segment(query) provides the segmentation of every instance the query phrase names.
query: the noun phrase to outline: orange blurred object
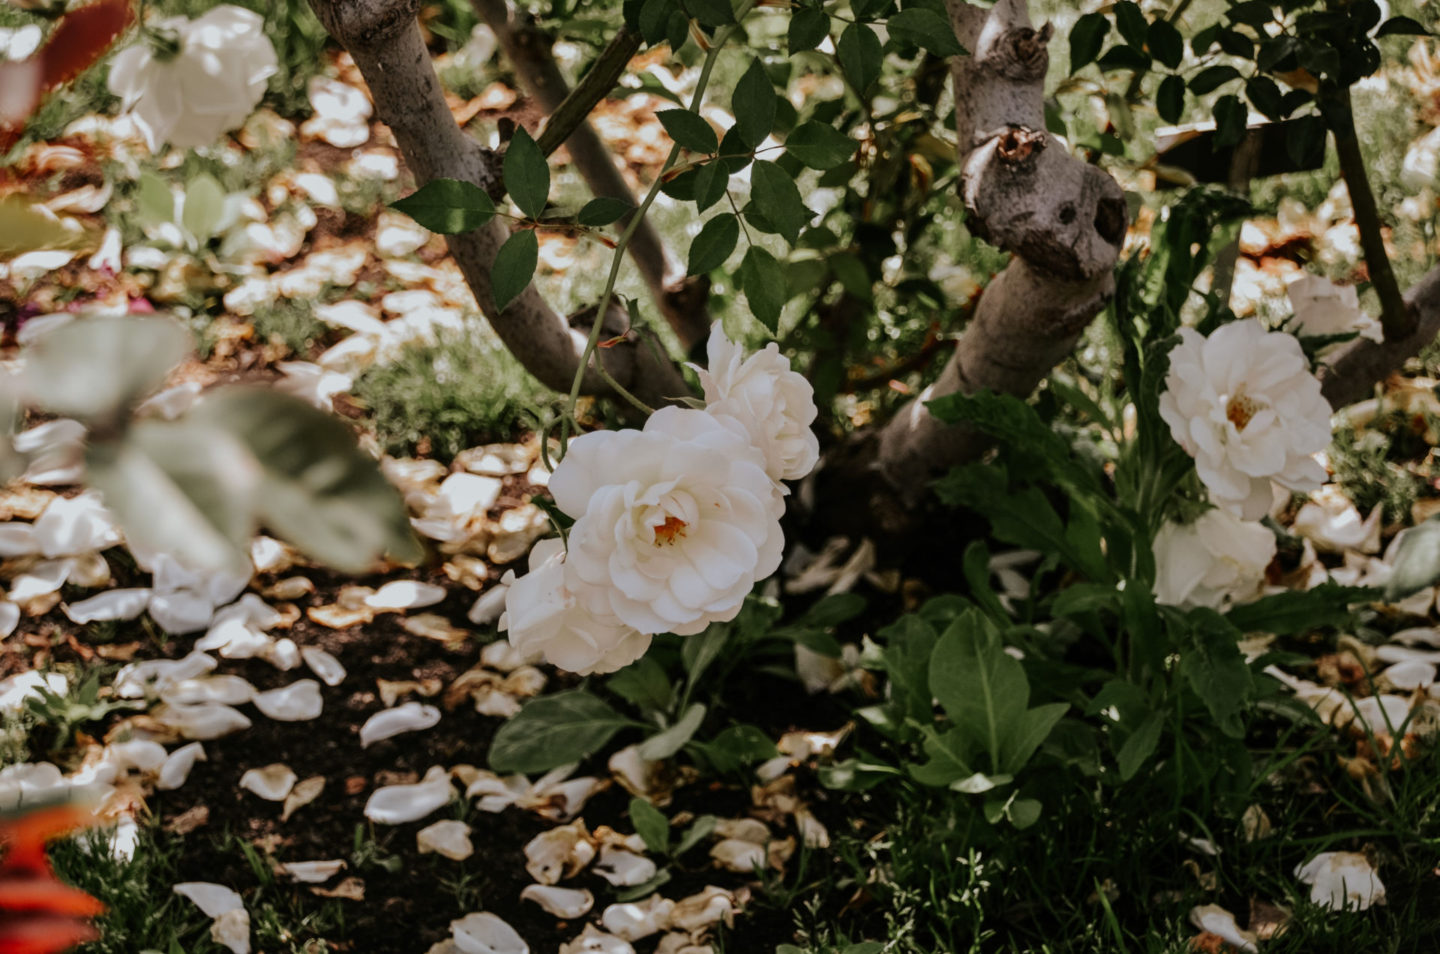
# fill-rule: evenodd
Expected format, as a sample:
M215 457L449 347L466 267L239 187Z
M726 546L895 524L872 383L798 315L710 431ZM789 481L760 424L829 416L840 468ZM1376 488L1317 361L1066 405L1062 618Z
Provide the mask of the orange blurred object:
M104 912L104 906L92 896L58 881L43 850L47 841L89 824L94 817L85 809L71 804L34 810L14 817L0 817L0 954L52 954L98 937L97 930L85 920Z

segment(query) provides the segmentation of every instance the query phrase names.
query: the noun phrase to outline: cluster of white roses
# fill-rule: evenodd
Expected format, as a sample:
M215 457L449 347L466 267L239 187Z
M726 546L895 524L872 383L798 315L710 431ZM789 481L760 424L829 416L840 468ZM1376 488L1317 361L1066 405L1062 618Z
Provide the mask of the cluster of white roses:
M811 383L792 370L774 343L747 357L716 322L708 343L709 371L699 370L706 403L705 410L671 407L654 412L641 430L598 431L576 438L548 482L558 508L575 519L566 544L557 539L544 541L532 550L529 574L510 581L501 627L518 651L580 674L612 672L638 659L657 633L698 634L711 623L733 619L755 584L778 569L783 543L784 481L805 477L818 461L818 441L810 426L817 414Z
M1181 342L1169 354L1170 367L1158 410L1178 443L1194 458L1197 471L1217 508L1190 525L1167 524L1154 540L1157 569L1156 597L1163 604L1218 607L1258 596L1276 547L1272 533L1257 523L1272 508L1274 483L1295 492L1319 489L1328 474L1315 455L1330 444L1332 411L1297 339L1288 333L1267 331L1256 318L1225 324L1206 338L1190 328L1181 329Z
M107 81L110 91L121 98L123 110L132 114L152 151L165 142L183 149L208 145L224 133L243 124L263 96L269 77L278 70L277 56L263 29L264 21L256 12L224 3L196 19L168 18L146 27L151 42L140 42L117 53Z

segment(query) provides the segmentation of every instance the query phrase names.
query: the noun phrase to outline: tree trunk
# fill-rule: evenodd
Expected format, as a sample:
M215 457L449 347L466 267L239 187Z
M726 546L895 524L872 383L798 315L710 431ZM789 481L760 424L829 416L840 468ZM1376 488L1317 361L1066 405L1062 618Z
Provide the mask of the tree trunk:
M421 0L311 0L311 5L330 34L349 51L368 84L379 118L390 126L409 169L420 185L436 177L469 181L486 190L501 177L495 156L467 136L457 125L446 103L415 17ZM452 255L464 275L481 310L505 345L527 370L545 385L561 392L568 391L585 348L587 335L553 310L532 284L501 312L494 307L491 274L494 258L510 231L497 219L485 227L446 238ZM689 394L683 377L656 342L631 331L624 342L595 352L614 379L646 404L658 407ZM583 384L585 394L608 395L611 391L599 374L587 369Z
M684 266L671 254L652 223L644 220L632 235L627 251L651 292L653 301L675 333L686 353L707 339L712 319L708 312L708 279L686 276ZM535 99L550 116L571 92L551 52L552 39L526 14L518 14L506 0L472 0L472 5L493 30L506 57L527 93ZM578 124L564 142L572 161L594 195L619 198L633 205L637 204L611 153L588 120ZM628 221L628 217L617 224L622 228Z
M947 4L958 39L972 54L952 60L962 189L972 232L1013 253L1011 263L985 290L955 352L940 378L882 429L875 468L906 509L912 509L928 491L929 479L979 454L988 442L976 431L942 424L929 413L923 402L946 395L986 389L1027 396L1072 349L1082 331L1114 295L1113 272L1126 231L1127 213L1120 187L1103 171L1071 156L1045 128L1043 98L1051 28L1033 29L1025 0L1001 0L989 9L949 0Z

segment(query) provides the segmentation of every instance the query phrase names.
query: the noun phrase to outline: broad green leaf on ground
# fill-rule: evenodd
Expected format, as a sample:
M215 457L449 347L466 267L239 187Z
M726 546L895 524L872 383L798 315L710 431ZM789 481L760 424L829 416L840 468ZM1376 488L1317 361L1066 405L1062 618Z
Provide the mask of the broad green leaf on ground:
M681 718L668 728L641 743L638 750L641 757L648 761L660 761L671 757L690 741L702 723L706 714L706 706L700 703L692 703Z
M134 403L158 387L192 349L192 335L181 324L169 317L129 315L116 317L78 319L44 334L27 349L22 384L25 400L50 413L90 421L122 417Z
M597 697L583 690L577 689L537 698L525 705L518 714L501 726L494 739L489 754L489 766L498 773L542 773L557 767L582 760L598 751L617 731L635 725Z
M798 241L800 231L808 225L814 214L805 204L793 177L774 162L757 160L752 170L751 193L752 201L761 208L766 219L792 246Z
M719 656L730 636L731 630L731 623L712 623L703 633L688 637L684 641L682 651L682 662L690 685L697 684L707 669Z
M862 23L851 23L842 33L836 49L843 73L853 88L863 96L865 92L879 77L883 58L881 44L872 27Z
M723 773L737 771L747 765L775 757L779 754L775 745L765 733L754 725L740 724L728 727L720 732L711 741L692 743L692 750L697 749L716 772Z
M391 207L409 216L426 229L441 234L457 234L470 231L489 223L496 213L494 203L486 191L471 183L453 179L442 178L432 180L410 195L391 203Z
M667 712L673 703L673 689L663 667L652 657L647 655L608 679L607 688L631 703L643 712Z
M679 109L660 110L656 115L672 140L687 150L708 155L718 151L719 145L716 135L709 123L698 114L689 110Z
M918 616L907 614L878 634L884 642L882 660L890 679L891 700L901 707L907 716L923 723L931 721L933 711L932 694L929 683L929 665L938 637L934 628Z
M496 256L492 270L492 295L497 310L502 311L518 297L532 281L538 261L538 238L533 230L523 229L512 234L501 247Z
M857 142L829 124L816 121L810 121L797 126L785 140L786 151L808 167L821 170L827 170L842 165L853 157L858 146Z
M1401 532L1398 537L1392 572L1385 588L1385 599L1393 602L1434 583L1440 579L1440 516L1433 516L1422 523Z
M226 193L219 181L207 173L202 173L187 184L181 224L185 230L198 244L203 245L216 233L224 216Z
M550 173L544 155L526 130L522 127L518 129L506 150L503 163L503 175L505 187L515 204L530 218L539 218L545 209L550 187Z
M206 424L239 440L252 454L259 476L254 505L258 521L317 560L345 572L364 572L385 554L406 562L420 559L424 555L409 526L408 515L398 492L383 476L375 460L359 448L349 425L297 398L264 388L232 387L208 394L191 415L197 424Z
M1212 610L1200 608L1185 614L1167 610L1167 619L1181 630L1173 641L1182 646L1179 671L1203 702L1222 731L1234 738L1243 738L1242 708L1253 696L1253 678L1238 645L1241 633L1234 625Z
M962 55L966 52L957 39L948 17L937 11L922 7L908 7L885 21L890 36L899 41L917 46L937 56L945 57Z
M777 110L777 95L773 84L759 59L753 59L750 65L737 83L732 95L732 112L736 119L733 130L745 147L752 150L758 147L772 131Z
M607 226L617 221L635 208L631 203L623 199L605 196L601 196L591 200L582 207L577 216L579 224L591 227L600 227Z
M633 797L629 804L629 815L636 832L644 842L648 850L657 855L664 855L668 852L670 827L667 817L644 798Z
M939 733L933 726L925 726L922 748L928 758L927 762L908 766L911 777L921 784L936 787L945 787L973 775L973 770L970 766L974 745L971 736L964 729L952 728Z
M1226 619L1241 632L1263 631L1282 635L1300 634L1323 625L1332 625L1347 617L1351 605L1375 599L1377 591L1368 587L1349 587L1326 583L1306 591L1290 590L1265 596L1251 603L1234 606L1226 615ZM1440 563L1435 569L1440 573Z
M115 439L92 442L85 455L89 483L100 491L107 507L115 514L129 540L145 549L170 555L185 566L243 572L249 569L248 546L256 528L252 508L261 475L245 445L224 431L200 422L141 420Z
M773 334L777 333L779 320L786 296L785 273L777 259L768 251L758 246L751 246L746 252L737 276L738 282L748 301L753 315Z
M73 250L92 245L92 237L76 219L58 217L37 200L22 193L0 196L0 261L5 261L22 254L42 250Z
M735 213L725 212L716 215L707 221L693 240L689 250L688 275L704 274L724 264L736 247L739 235L739 223Z
M1154 752L1158 744L1165 720L1162 714L1152 714L1133 732L1128 736L1117 753L1117 762L1122 782L1130 780Z

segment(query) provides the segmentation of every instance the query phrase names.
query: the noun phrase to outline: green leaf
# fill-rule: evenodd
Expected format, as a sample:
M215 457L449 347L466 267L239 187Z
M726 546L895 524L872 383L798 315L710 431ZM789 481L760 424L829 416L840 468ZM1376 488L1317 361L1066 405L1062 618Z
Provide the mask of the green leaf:
M1136 72L1144 72L1150 68L1151 60L1149 56L1136 46L1116 45L1104 53L1097 62L1102 71L1121 70L1130 70Z
M1440 580L1440 516L1433 516L1422 523L1401 532L1398 537L1392 572L1385 587L1384 594L1387 601L1394 602Z
M619 730L633 725L600 699L580 688L537 698L525 705L518 714L501 726L494 738L489 755L490 768L498 773L542 773L566 764L580 761L596 752Z
M1157 93L1157 111L1162 120L1172 124L1178 123L1183 115L1185 98L1185 82L1183 78L1177 75L1171 75L1164 78L1160 84Z
M1401 16L1394 16L1382 23L1373 35L1377 38L1395 35L1411 35L1428 36L1433 34L1423 24L1409 17Z
M1222 731L1234 738L1243 738L1244 729L1240 716L1241 709L1253 694L1253 679L1238 645L1240 631L1213 610L1195 609L1185 616L1183 622L1187 645L1180 655L1179 671L1203 702Z
M1241 75L1235 67L1227 65L1218 65L1205 68L1195 75L1189 82L1190 91L1198 95L1204 95L1211 92Z
M1316 168L1323 162L1328 133L1324 120L1320 116L1312 114L1295 118L1291 123L1285 145L1287 153L1296 164L1303 168Z
M967 423L1031 457L1037 457L1046 474L1057 483L1096 493L1100 493L1100 484L1094 470L1077 460L1068 441L1041 418L1032 405L1012 395L982 389L971 395L955 394L928 402L927 407L941 420L951 424Z
M1129 735L1117 754L1117 763L1122 781L1129 781L1152 755L1157 747L1165 720L1161 714L1151 714L1140 727Z
M623 199L612 197L601 196L591 200L582 207L577 216L579 224L590 227L604 227L616 222L635 208L631 203Z
M1184 39L1176 27L1167 19L1158 19L1150 24L1147 33L1146 44L1152 56L1163 65L1170 69L1177 69L1183 60L1185 49Z
M864 611L867 602L864 596L854 593L836 593L823 597L810 607L798 621L796 625L823 628L830 628L854 618Z
M863 96L880 75L883 57L881 42L871 27L862 23L851 23L842 33L837 46L837 54L843 72L847 80L858 94Z
M606 683L609 690L620 696L644 712L667 712L674 703L673 689L664 668L653 658L647 655L614 675Z
M975 774L969 764L974 745L972 734L967 729L951 728L942 733L929 724L922 727L924 738L921 747L929 759L926 763L909 766L910 776L921 784L936 787L946 787Z
M717 734L714 739L706 743L693 743L699 752L716 773L725 773L738 771L746 765L776 757L779 753L775 745L766 734L753 725L741 724L729 727Z
M683 0L686 10L704 26L711 29L735 22L734 14L729 0Z
M139 420L118 439L92 442L86 450L87 481L100 492L132 543L173 556L183 566L237 572L249 570L248 546L256 528L251 509L255 496L255 467L244 446L224 431L186 419L181 421Z
M375 459L360 449L350 425L296 397L265 388L235 386L208 393L191 416L238 439L248 449L260 471L254 509L261 523L312 557L339 570L358 573L370 570L385 553L403 561L420 560L424 553L415 538L400 494L381 472Z
M847 945L840 954L883 954L886 948L884 943L876 941L868 941Z
M641 743L638 749L639 755L647 761L660 761L671 757L690 741L702 723L706 714L706 706L700 703L693 703L679 720L667 729L652 736Z
M1329 582L1305 591L1290 590L1265 596L1253 602L1232 607L1225 618L1241 632L1267 632L1279 635L1304 634L1321 626L1338 623L1348 616L1350 605L1375 599L1376 590L1366 587L1344 587Z
M520 210L533 219L538 218L544 213L550 187L550 173L545 157L530 135L523 127L519 127L506 150L503 162L503 177L506 190Z
M805 204L794 179L775 163L768 161L757 161L754 165L751 176L751 199L763 209L766 218L789 243L794 244L798 241L800 230L808 225L814 214Z
M629 804L629 813L632 824L650 852L663 856L668 852L670 828L669 822L665 815L644 798L634 797Z
M1028 709L1021 717L1011 736L1000 771L1011 774L1018 773L1028 762L1048 736L1054 727L1070 708L1069 703L1057 702Z
M499 249L492 267L492 295L497 311L502 311L521 294L532 281L538 261L538 238L533 230L525 229L513 233Z
M1129 46L1140 48L1146 44L1149 26L1138 4L1129 0L1118 0L1112 8L1118 30Z
M656 892L658 888L669 882L672 878L671 871L667 868L661 868L657 874L641 884L615 891L615 902L622 904L648 897Z
M843 165L854 157L858 144L847 135L827 123L809 121L795 128L788 136L785 143L786 151L806 166L814 169L827 170Z
M656 115L672 140L689 151L710 155L718 151L719 143L713 128L697 113L682 109L669 109L660 111Z
M1070 69L1072 74L1087 65L1095 61L1111 28L1110 20L1101 13L1088 13L1081 16L1072 28L1069 35L1070 55Z
M878 634L884 641L882 661L890 680L891 699L903 708L906 715L922 723L927 723L933 719L933 697L929 685L929 665L938 636L934 628L918 616L906 615Z
M788 28L787 39L788 52L792 56L799 53L815 49L829 33L830 19L823 9L816 7L804 7L794 12Z
M900 42L912 44L938 56L945 57L963 55L966 51L956 37L951 23L945 15L926 7L909 7L889 18L886 25L890 36Z
M173 223L175 215L175 200L173 192L167 182L155 173L147 171L140 174L136 182L135 200L137 217L145 224Z
M716 817L712 815L703 815L695 819L675 847L674 857L678 858L710 836L713 832L717 823Z
M773 129L777 108L777 95L773 84L759 59L753 59L746 71L737 83L732 95L732 112L736 119L733 129L740 141L746 147L753 150L763 142Z
M694 197L697 213L702 213L725 196L730 179L725 160L716 159L702 165L696 171L694 181Z
M207 173L202 173L187 185L181 223L186 232L202 246L216 233L224 214L226 194L219 181Z
M1248 100L1262 113L1272 120L1279 120L1283 115L1283 94L1275 80L1265 76L1256 76L1247 81L1245 89Z
M1248 118L1248 112L1238 96L1230 94L1221 97L1214 105L1213 114L1217 125L1215 142L1217 146L1238 145L1245 137Z
M706 222L690 245L687 274L692 275L704 274L722 266L734 250L739 236L739 223L736 214L725 212L716 215Z
M696 684L721 653L729 639L732 625L728 623L713 623L702 633L685 638L682 650L682 663L687 675L687 683L692 686Z
M488 223L494 216L495 206L487 192L472 183L459 180L442 178L431 180L411 195L391 203L391 207L409 216L426 229L441 234L457 234L471 231Z
M737 275L738 282L748 301L753 315L773 334L778 334L778 325L786 294L784 270L772 254L758 246L751 246L746 252Z
M192 349L192 336L180 323L169 317L128 315L106 318L89 318L74 320L39 337L28 347L20 381L26 401L49 413L84 420L121 418L133 404L161 385L170 372Z
M1036 799L1015 799L1008 808L1007 815L1013 826L1018 830L1023 830L1032 826L1038 821L1042 811L1042 804Z
M1024 718L1029 692L1028 682L1018 661L1006 654L994 630L977 611L969 610L957 619L940 638L931 657L929 680L931 693L937 698L957 729L967 734L972 744L988 754L993 768L1000 772L1019 722Z

